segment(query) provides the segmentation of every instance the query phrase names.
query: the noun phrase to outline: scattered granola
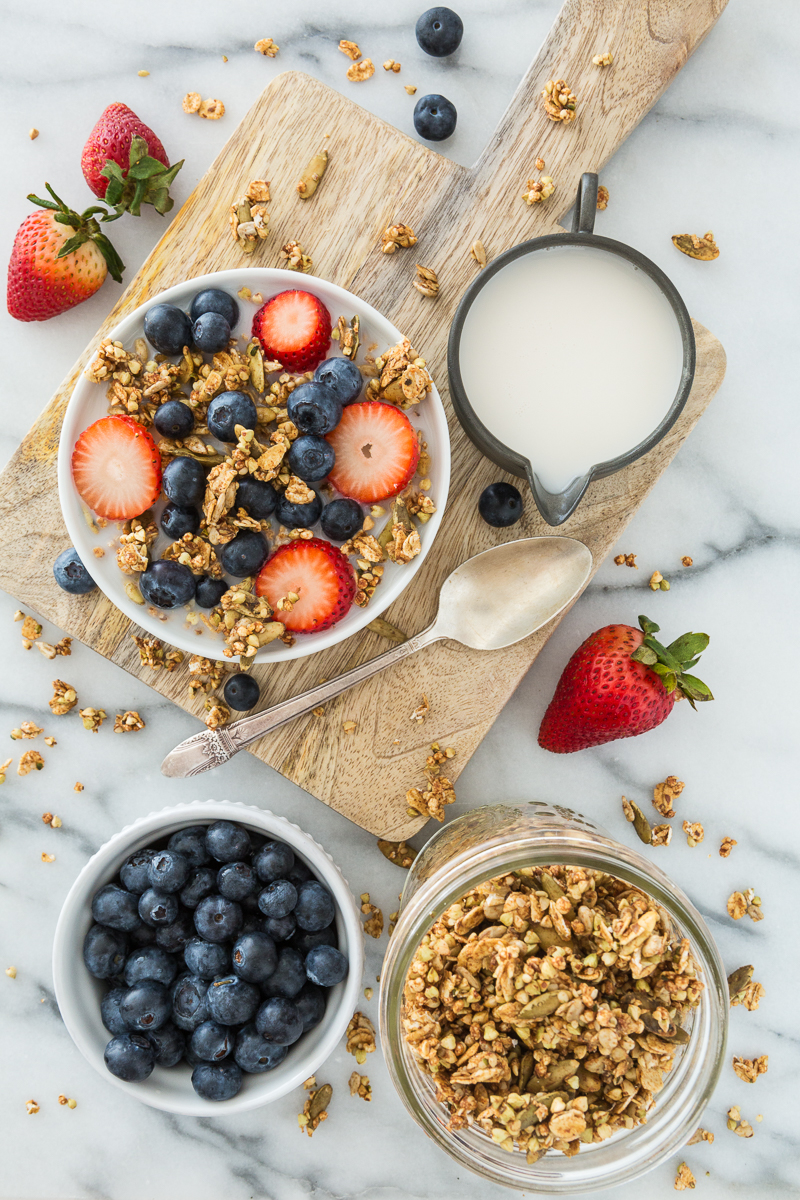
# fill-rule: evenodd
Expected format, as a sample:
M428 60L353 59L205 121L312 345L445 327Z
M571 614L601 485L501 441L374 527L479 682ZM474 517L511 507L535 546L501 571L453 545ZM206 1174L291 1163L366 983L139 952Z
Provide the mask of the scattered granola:
M384 920L382 912L380 908L370 902L370 894L367 892L361 894L361 912L368 916L368 920L364 922L364 930L367 935L376 939L380 937L383 931L384 925Z
M331 335L334 341L338 341L343 356L354 362L360 345L360 317L355 315L349 323L343 315L339 317L336 326Z
M689 1038L681 1026L684 1015L698 1004L703 987L687 939L674 939L662 912L648 896L623 880L589 869L558 865L528 868L486 881L445 911L422 940L405 980L403 1032L422 1070L432 1076L438 1099L449 1108L451 1129L474 1124L505 1150L520 1149L532 1163L550 1148L576 1154L581 1143L602 1142L619 1130L642 1124L672 1066L677 1046Z
M301 199L309 199L316 191L327 169L328 161L328 153L324 149L314 155L302 173L296 187L297 192Z
M545 169L545 160L541 157L537 157L534 163L535 168L541 172Z
M570 122L575 120L577 99L564 80L553 81L549 80L541 93L544 109L550 120L557 121Z
M169 673L173 672L184 660L183 652L175 649L165 650L163 643L160 639L131 634L131 638L138 649L142 666L146 666L154 670L164 669Z
M313 262L310 256L306 254L298 241L290 240L281 249L280 258L285 261L286 269L309 274L313 267Z
M16 773L20 776L26 776L34 769L38 771L42 769L44 765L44 761L41 753L37 750L28 750L21 756Z
M530 205L541 202L548 199L554 192L555 186L550 176L544 175L538 181L532 178L527 180L526 189L521 195L526 204Z
M592 58L592 63L599 67L603 67L610 66L613 61L613 54L609 51L604 52L604 53L596 55Z
M389 59L383 62L383 69L387 71L391 71L395 73L399 73L401 69L401 64L392 59Z
M77 793L82 793L85 789L84 785L80 782L76 782L73 789Z
M249 254L253 253L258 242L267 238L269 231L269 213L266 207L270 200L269 180L250 180L244 194L235 199L229 207L228 223L232 236L244 253ZM208 388L214 372L210 372L206 377L206 388ZM216 366L218 356L214 355L214 362Z
M722 839L719 850L719 856L725 858L729 857L733 847L737 844L737 840L727 836Z
M349 80L355 82L359 82L366 81L374 75L375 71L374 64L370 58L365 58L359 62L355 62L346 70L346 75Z
M148 568L150 557L149 552L158 535L158 530L152 519L145 526L139 518L131 520L128 531L120 535L116 559L119 569L126 575L143 572Z
M105 710L88 707L78 711L83 722L84 728L90 731L95 732L99 730L107 716Z
M652 827L652 837L651 846L669 846L672 836L672 826L665 824L658 824Z
M389 914L388 937L391 938L395 929L399 915L399 909Z
M423 722L430 711L430 704L426 695L424 693L420 703L410 715L410 721L419 723Z
M674 1184L674 1190L681 1190L694 1189L696 1184L695 1177L686 1162L681 1162L678 1168Z
M411 227L402 223L395 223L385 228L381 235L381 249L384 254L392 254L399 248L407 248L416 244L417 239Z
M767 1072L768 1068L768 1055L762 1055L754 1059L748 1059L737 1056L733 1056L732 1063L733 1068L738 1077L745 1082L754 1083L759 1076Z
M397 644L400 644L408 640L408 636L394 626L383 618L376 618L366 627L370 630L380 635Z
M454 802L456 798L455 790L451 782L443 777L437 777L432 779L424 789L412 788L407 791L406 798L408 815L414 816L418 815L435 819L441 823L444 819L444 807Z
M707 1142L711 1145L714 1141L714 1134L711 1132L701 1127L700 1126L686 1144L687 1146L697 1144L703 1141Z
M739 1106L733 1106L728 1110L727 1117L727 1128L743 1138L748 1138L754 1136L754 1131L751 1124L746 1120L741 1118L740 1110Z
M51 644L41 641L36 641L36 647L47 659L51 660L58 656L71 656L71 644L73 639L69 637L64 637L57 643Z
M222 727L230 720L231 714L231 710L222 702L213 703L206 700L206 710L205 722L208 728L212 730Z
M414 85L404 85L406 92L410 95L414 95L418 88Z
M439 292L439 283L436 273L432 269L416 264L417 277L412 284L423 296L430 298L435 298Z
M759 921L763 919L763 913L761 909L761 898L754 895L754 889L748 888L745 892L735 891L729 897L726 904L727 911L733 920L739 920L745 915L749 916L753 921Z
M339 43L338 49L355 62L362 57L362 53L357 43L343 39Z
M488 260L486 251L481 240L477 239L470 245L470 255L473 260L476 261L481 269L487 265Z
M644 844L652 844L653 840L653 833L649 821L638 806L623 796L622 799L622 806L624 814L627 820L633 824L637 835Z
M404 841L395 842L382 839L378 839L378 848L387 860L394 863L404 869L409 869L418 852Z
M690 848L694 848L704 840L704 830L702 824L698 822L690 822L684 819L682 827L687 836L687 843Z
M145 728L145 722L138 712L129 710L115 716L113 731L116 733L125 733L138 731Z
M676 814L673 805L673 801L682 794L686 784L673 775L669 775L666 779L655 786L653 794L653 805L660 814L668 819Z
M55 855L45 852L41 852L41 861L44 863L49 864L55 861Z
M10 735L12 740L31 740L36 738L39 734L43 732L43 728L30 721L25 721L21 723L20 727L12 730Z
M35 641L41 636L42 630L42 625L29 615L20 614L19 617L15 615L15 620L22 619L21 634L24 649L30 649Z
M39 130L33 127L29 131L29 135L30 140L35 140L39 135Z
M676 235L671 238L674 245L684 254L694 259L710 261L719 257L719 249L714 240L712 231L709 231L701 238L696 235Z
M660 571L655 570L649 580L649 586L652 591L657 591L659 590L666 591L670 590L670 582L664 578Z
M6 776L5 774L8 768L11 764L13 760L11 757L3 762L0 766L0 784L4 783Z
M52 736L48 736L44 738L44 742L47 746L52 747L57 744L56 738Z
M366 1054L376 1051L375 1031L370 1019L363 1013L356 1011L350 1021L345 1034L347 1052L354 1055L358 1064L362 1065L366 1059Z
M597 209L603 211L607 209L609 200L609 193L607 188L603 185L599 185L597 195Z
M298 1122L301 1132L305 1131L310 1138L321 1122L326 1120L328 1116L327 1108L332 1097L332 1088L330 1084L323 1084L318 1088L311 1091L304 1105L303 1112L298 1115Z
M693 560L691 556L686 555L681 557L681 562L684 567L691 567L693 564Z
M49 812L45 812L42 816L42 822L54 828L58 828L62 827L62 822L59 817Z
M257 41L254 46L255 51L267 57L273 58L279 53L279 46L274 42L272 38L262 38Z
M32 1099L25 1102L28 1115L32 1115L38 1113L40 1110L38 1103Z
M15 979L17 975L17 970L15 966L10 966L6 968L5 972L8 977Z
M352 1095L357 1095L364 1100L368 1102L372 1100L372 1090L369 1077L354 1071L351 1075L348 1082L350 1093Z
M345 720L342 725L342 728L345 733L354 733L357 727L357 722L353 720Z
M209 98L201 102L198 111L200 117L211 120L218 120L225 114L225 105L221 100Z
M422 402L432 389L433 382L424 359L420 357L407 338L403 339L375 360L375 367L378 373L368 384L366 396L370 400L380 400L395 404L404 410Z
M614 557L614 563L617 565L625 565L631 568L638 569L638 565L635 562L637 555L633 554L620 554Z
M189 679L188 688L193 697L200 691L210 693L219 687L226 672L226 668L224 664L212 660L200 655L192 655L189 660L188 667Z

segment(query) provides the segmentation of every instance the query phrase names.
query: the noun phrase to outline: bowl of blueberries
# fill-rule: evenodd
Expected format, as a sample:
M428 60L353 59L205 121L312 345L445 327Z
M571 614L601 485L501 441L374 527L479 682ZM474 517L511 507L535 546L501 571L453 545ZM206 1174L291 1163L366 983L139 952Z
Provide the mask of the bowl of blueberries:
M114 1084L153 1107L186 1116L256 1108L281 1097L316 1072L338 1044L357 1005L363 969L363 937L357 904L342 874L322 847L296 825L261 808L211 799L172 807L139 819L106 842L81 870L62 907L53 944L53 978L59 1010L73 1041L93 1067Z

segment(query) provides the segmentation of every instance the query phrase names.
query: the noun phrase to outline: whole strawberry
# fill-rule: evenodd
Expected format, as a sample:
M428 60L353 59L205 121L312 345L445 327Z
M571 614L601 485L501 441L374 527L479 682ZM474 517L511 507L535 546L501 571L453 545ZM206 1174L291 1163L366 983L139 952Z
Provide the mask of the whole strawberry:
M81 166L88 186L99 197L115 208L119 214L126 211L138 217L142 203L150 203L162 214L170 210L175 203L169 195L169 187L183 164L183 160L171 168L161 140L124 103L113 103L106 108L91 132L82 152Z
M687 633L666 647L652 636L660 630L658 625L640 615L640 629L624 625L609 625L595 632L574 653L563 672L540 726L538 741L542 748L557 753L568 753L646 732L661 724L670 713L677 698L684 696L694 709L696 702L712 700L713 696L705 683L688 673L710 641L705 633Z
M29 194L28 199L40 206L24 220L15 237L8 268L7 307L11 316L21 321L39 321L48 319L88 299L100 288L109 272L116 281L121 281L124 265L106 236L101 231L95 214L109 214L98 205L79 214L68 208L47 184L51 199L41 199Z

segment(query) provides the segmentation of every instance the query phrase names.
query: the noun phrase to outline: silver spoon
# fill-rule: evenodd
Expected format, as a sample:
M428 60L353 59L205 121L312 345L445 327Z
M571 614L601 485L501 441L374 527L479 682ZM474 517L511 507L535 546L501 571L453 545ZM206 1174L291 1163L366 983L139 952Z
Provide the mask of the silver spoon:
M438 613L432 625L398 646L309 691L214 731L206 730L183 741L162 761L162 774L172 777L191 777L221 765L249 744L287 722L306 713L432 643L447 639L478 650L494 650L513 645L542 627L564 609L584 587L592 568L592 554L582 543L564 536L547 536L509 542L489 549L464 562L447 578L441 588Z

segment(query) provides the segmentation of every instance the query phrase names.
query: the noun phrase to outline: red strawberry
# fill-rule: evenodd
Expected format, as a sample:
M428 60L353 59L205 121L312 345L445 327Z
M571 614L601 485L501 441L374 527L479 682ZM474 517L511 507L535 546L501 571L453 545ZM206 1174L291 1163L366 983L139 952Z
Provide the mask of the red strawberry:
M28 199L41 206L24 220L17 232L9 261L7 292L7 306L11 316L22 321L46 320L88 299L99 289L109 272L115 280L121 281L124 265L111 244L101 231L94 214L106 211L95 206L80 215L67 208L47 184L52 200L29 195Z
M145 512L159 496L162 476L161 456L149 432L131 418L124 416L107 416L96 421L80 435L73 451L72 462L73 479L80 496L97 515L112 520L128 520Z
M329 628L343 618L351 607L356 588L354 572L347 559L338 548L323 540L314 538L306 541L298 540L278 547L256 577L255 591L257 595L266 597L274 609L280 600L292 592L300 597L289 610L277 610L274 615L293 633L311 633Z
M162 214L170 210L175 203L169 195L169 187L183 164L183 160L171 168L161 140L124 103L114 103L107 107L92 130L82 152L81 165L86 182L95 195L117 208L118 214L127 211L139 216L141 203L151 203Z
M419 458L420 448L414 429L404 412L385 402L361 402L346 406L338 426L326 437L335 450L336 462L328 477L335 488L345 496L367 504L397 495L413 477Z
M594 632L574 653L563 672L541 724L538 739L541 747L556 753L568 753L648 731L661 724L670 713L677 698L684 696L695 708L695 702L713 700L707 685L685 671L694 665L710 640L705 633L687 633L665 648L652 636L660 627L645 617L639 617L641 630L625 625L611 625Z
M287 371L302 372L316 368L325 357L331 343L331 314L317 297L308 292L300 290L289 290L272 297L258 311L253 319L252 334L259 340L266 358L279 361Z

